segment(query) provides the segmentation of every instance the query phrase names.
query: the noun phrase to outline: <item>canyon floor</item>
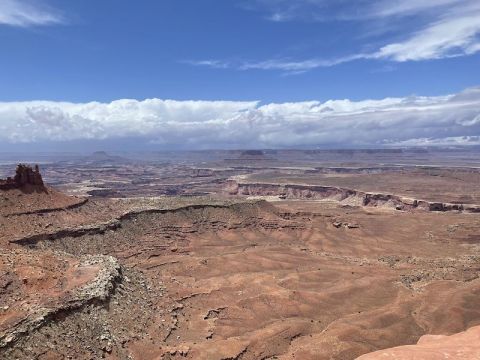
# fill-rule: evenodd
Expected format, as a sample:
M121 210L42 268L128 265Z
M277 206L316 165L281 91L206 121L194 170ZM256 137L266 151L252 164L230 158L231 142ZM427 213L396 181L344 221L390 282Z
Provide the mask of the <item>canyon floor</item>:
M479 335L480 315L480 170L477 153L320 152L240 152L185 154L173 157L154 155L141 161L99 153L86 157L53 160L40 165L47 186L26 186L0 190L0 358L11 359L339 359L443 359L446 354L457 354L455 359L477 359L480 349L471 347ZM14 164L0 165L0 174L13 174Z

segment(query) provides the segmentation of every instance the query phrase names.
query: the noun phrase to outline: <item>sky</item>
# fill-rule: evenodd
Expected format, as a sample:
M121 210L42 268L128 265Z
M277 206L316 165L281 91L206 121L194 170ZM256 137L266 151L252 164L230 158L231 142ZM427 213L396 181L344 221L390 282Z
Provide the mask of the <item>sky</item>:
M225 0L0 0L0 150L66 150L82 148L110 150L245 148L334 148L480 144L480 0Z

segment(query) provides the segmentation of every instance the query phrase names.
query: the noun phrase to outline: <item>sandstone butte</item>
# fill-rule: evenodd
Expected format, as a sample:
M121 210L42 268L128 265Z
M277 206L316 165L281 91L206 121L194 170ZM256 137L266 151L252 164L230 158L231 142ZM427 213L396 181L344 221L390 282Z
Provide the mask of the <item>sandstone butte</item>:
M16 169L16 173L14 178L8 177L6 180L0 179L0 189L6 190L11 189L19 188L30 185L31 186L43 187L44 185L42 177L40 173L38 165L36 165L34 169L27 165L19 164Z

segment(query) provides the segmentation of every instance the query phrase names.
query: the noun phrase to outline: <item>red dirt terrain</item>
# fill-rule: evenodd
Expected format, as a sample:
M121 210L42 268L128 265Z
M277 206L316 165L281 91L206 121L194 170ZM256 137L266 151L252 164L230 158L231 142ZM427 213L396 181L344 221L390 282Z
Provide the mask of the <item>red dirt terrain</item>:
M360 360L374 360L378 359L395 360L422 359L426 360L447 359L455 359L474 360L479 358L480 354L480 327L476 326L471 328L467 331L449 336L437 335L426 335L422 336L416 345L401 346L396 348L388 349L365 355L358 358Z
M206 197L166 197L121 199L69 198L75 204L45 201L37 210L19 211L12 202L4 206L0 218L0 300L0 359L238 359L354 359L362 355L383 358L383 353L364 354L400 346L418 344L419 352L430 346L424 335L451 335L475 327L466 335L473 340L480 321L480 214L461 207L438 211L427 206L402 206L391 199L376 199L377 203L353 200L361 197L357 193L343 199L336 194L308 196L297 190L239 190L238 184L226 183L227 198L219 194ZM437 353L462 346L464 341L456 335L436 345ZM270 196L275 196L275 202L264 201ZM409 356L410 348L399 348Z

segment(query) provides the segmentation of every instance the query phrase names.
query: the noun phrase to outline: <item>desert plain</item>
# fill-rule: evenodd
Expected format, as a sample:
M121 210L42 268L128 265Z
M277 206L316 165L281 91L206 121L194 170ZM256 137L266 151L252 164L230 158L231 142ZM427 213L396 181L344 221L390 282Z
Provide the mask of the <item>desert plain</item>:
M480 331L480 152L475 149L397 149L393 150L286 150L214 151L179 153L62 155L39 155L21 161L39 165L39 169L16 165L24 158L13 154L1 160L0 171L0 223L0 359L212 359L222 360L279 359L441 359L445 358L478 359Z

